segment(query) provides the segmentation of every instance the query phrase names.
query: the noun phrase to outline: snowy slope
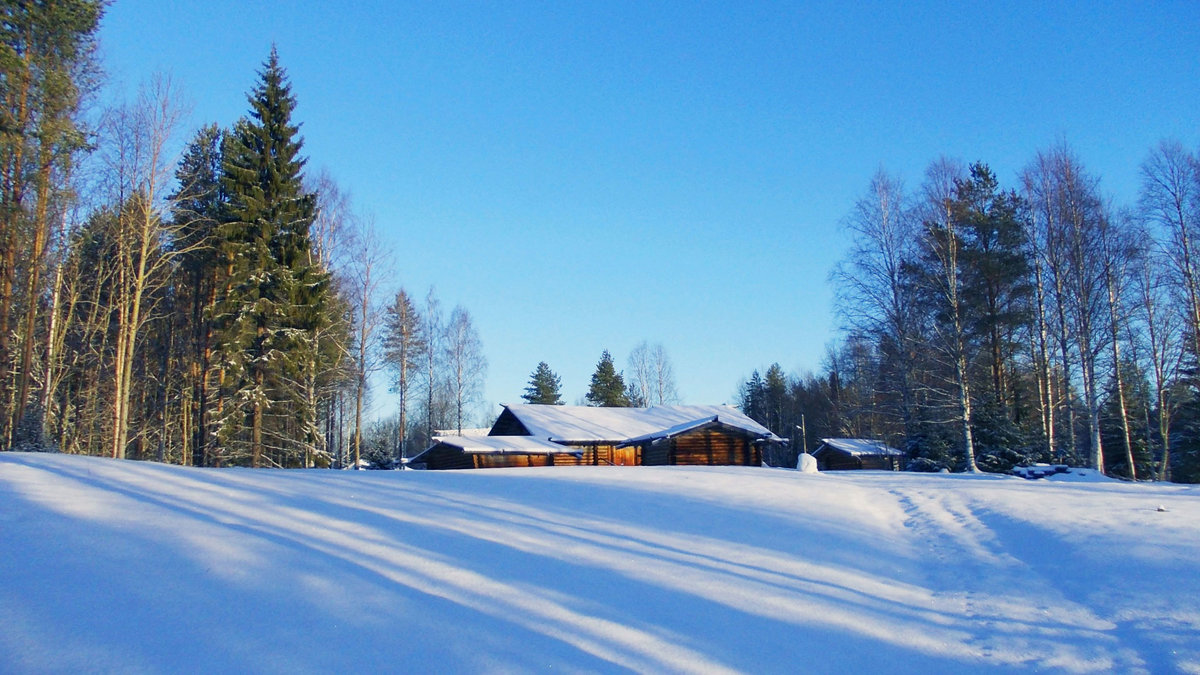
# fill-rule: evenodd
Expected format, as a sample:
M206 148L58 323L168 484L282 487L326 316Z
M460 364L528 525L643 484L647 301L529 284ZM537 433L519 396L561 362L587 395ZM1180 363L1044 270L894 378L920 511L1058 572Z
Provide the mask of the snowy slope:
M847 672L959 672L1013 667L1057 671L1200 672L1200 491L1193 487L886 473L813 474L753 468L571 467L453 472L370 472L203 470L68 456L0 454L0 672L456 671Z

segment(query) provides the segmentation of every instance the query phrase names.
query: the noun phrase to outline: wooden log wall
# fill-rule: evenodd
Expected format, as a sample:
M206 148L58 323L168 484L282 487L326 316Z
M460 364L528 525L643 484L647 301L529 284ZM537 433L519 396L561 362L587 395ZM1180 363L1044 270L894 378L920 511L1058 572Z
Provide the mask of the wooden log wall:
M747 437L735 435L718 429L705 429L675 437L671 442L669 463L679 465L759 465L761 461L761 451Z
M822 453L822 457L818 459L818 468L823 471L828 470L884 470L897 471L901 469L900 458L892 456L874 455L868 455L856 456L833 452Z
M435 470L448 469L466 469L475 468L473 457L464 453L458 448L440 443L423 454L421 458L427 469Z
M554 455L552 465L559 466L598 465L605 466L609 465L626 466L638 465L641 459L640 454L640 449L636 447L619 448L613 445L588 445L586 446L569 446L580 451L580 456L570 455Z
M475 468L533 467L538 466L550 466L549 455L531 454L500 454L492 455L480 454L475 456Z

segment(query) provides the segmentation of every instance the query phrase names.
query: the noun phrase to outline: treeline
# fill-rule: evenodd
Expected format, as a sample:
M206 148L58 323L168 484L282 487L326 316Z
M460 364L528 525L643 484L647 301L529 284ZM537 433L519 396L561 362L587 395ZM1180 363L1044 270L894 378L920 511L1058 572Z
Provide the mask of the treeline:
M163 78L144 87L134 102L99 110L90 105L100 89L95 37L103 2L75 0L52 3L17 3L4 9L0 129L0 449L45 449L211 466L236 465L294 467L356 463L365 433L364 411L370 375L400 358L422 359L423 373L408 380L427 393L417 421L389 445L398 457L405 436L428 436L435 426L460 425L481 391L485 364L469 312L458 306L445 321L433 290L426 297L419 338L397 354L393 312L379 303L387 257L368 220L354 214L349 199L327 175L307 178L290 85L273 49L248 97L249 113L227 129L213 124L196 132L177 164L172 153L182 118L173 85Z
M820 375L788 376L776 365L741 386L743 408L782 436L797 437L803 414L810 452L821 437L873 437L908 451L913 469L1000 470L1039 461L1091 466L1112 475L1133 479L1200 481L1200 391L1197 386L1197 358L1200 353L1200 162L1180 144L1169 140L1151 151L1141 166L1142 183L1138 203L1117 208L1104 197L1099 181L1064 143L1037 154L1020 175L1019 185L1004 188L984 163L967 167L945 158L931 164L917 190L908 190L899 178L879 171L844 223L851 249L832 277L846 336L829 351Z

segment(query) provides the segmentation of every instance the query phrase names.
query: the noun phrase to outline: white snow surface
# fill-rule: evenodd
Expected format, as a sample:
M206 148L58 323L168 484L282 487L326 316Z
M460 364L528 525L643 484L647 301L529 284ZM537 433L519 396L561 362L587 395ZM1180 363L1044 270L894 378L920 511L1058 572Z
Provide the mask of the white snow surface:
M781 440L770 431L732 406L718 405L664 405L645 408L540 405L536 404L503 404L518 419L533 436L563 443L613 442L618 443L637 438L661 437L662 432L710 421L714 418L729 426L746 430L772 440Z
M1058 672L1200 672L1200 489L1178 485L1036 481L1007 476L848 472L814 474L754 467L560 467L428 472L362 472L201 469L63 455L2 453L0 459L0 662L1 672L617 672L969 672L1019 669Z
M434 440L460 449L467 453L476 454L570 454L579 450L529 436L435 436Z
M881 441L869 439L843 438L823 438L822 443L853 456L872 455L882 455L903 456L904 452L886 445ZM818 448L817 453L821 452L822 448Z
M814 473L818 472L818 462L814 456L806 452L803 452L798 454L796 469L803 473Z

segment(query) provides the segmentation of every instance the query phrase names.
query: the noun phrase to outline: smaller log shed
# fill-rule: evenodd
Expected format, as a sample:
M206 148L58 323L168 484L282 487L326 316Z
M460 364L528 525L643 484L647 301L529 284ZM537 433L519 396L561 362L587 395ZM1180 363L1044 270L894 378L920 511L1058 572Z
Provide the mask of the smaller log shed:
M838 470L873 470L900 471L906 456L902 451L888 446L880 441L867 439L821 438L821 445L811 454L817 459L819 471Z

